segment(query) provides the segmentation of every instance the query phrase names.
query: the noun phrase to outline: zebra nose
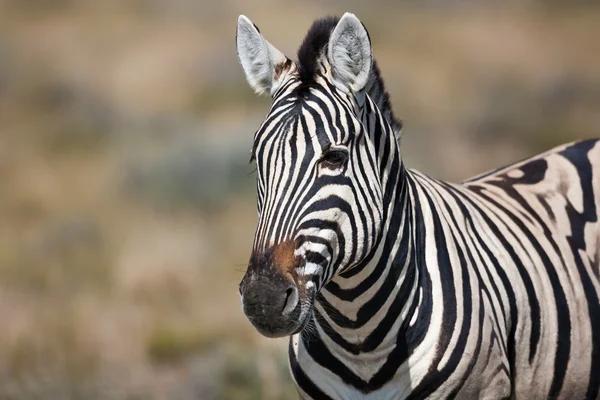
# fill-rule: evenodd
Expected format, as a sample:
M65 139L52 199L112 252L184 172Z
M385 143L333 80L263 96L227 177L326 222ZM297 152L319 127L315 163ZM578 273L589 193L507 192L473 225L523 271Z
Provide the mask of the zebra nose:
M287 282L276 282L264 280L254 280L245 284L242 289L243 307L244 312L251 322L259 332L266 336L272 337L281 335L287 333L288 327L292 321L290 321L291 313L295 310L299 300L298 291L294 284Z

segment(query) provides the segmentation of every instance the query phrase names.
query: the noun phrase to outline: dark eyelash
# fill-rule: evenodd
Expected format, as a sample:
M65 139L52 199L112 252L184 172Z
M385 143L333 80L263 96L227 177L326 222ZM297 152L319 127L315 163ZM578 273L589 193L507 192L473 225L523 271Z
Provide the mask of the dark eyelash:
M320 160L325 166L334 168L338 168L342 166L346 163L348 157L348 153L343 150L327 150L323 155Z

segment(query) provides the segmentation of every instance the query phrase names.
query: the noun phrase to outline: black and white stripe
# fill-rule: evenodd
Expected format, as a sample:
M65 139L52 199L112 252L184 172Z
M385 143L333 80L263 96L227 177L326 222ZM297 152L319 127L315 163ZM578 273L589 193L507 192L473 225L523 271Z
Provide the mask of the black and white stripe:
M289 352L291 370L301 397L318 399L481 398L543 399L547 398L600 399L600 140L591 140L569 144L459 184L445 183L404 167L401 156L400 125L395 119L377 67L371 59L368 35L356 17L347 13L341 20L329 18L315 22L299 52L299 62L289 62L241 17L238 26L238 52L248 79L257 92L269 91L274 98L272 107L254 139L253 157L257 166L259 219L250 266L240 288L246 313L261 332L274 336L291 334ZM291 285L281 313L267 314L263 304L247 300L261 295L252 284L269 279ZM262 87L252 71L264 74ZM284 243L292 243L290 252L282 251Z

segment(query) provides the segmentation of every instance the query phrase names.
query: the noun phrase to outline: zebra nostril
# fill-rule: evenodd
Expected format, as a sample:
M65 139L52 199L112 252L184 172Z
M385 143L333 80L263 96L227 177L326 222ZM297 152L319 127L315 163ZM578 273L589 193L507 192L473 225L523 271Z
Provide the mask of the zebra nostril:
M290 312L296 307L298 300L298 294L297 290L293 287L291 287L286 290L286 299L285 299L282 311L283 314L286 314Z
M293 290L291 287L286 290L286 297L282 311L285 310L286 307L288 303L293 292Z

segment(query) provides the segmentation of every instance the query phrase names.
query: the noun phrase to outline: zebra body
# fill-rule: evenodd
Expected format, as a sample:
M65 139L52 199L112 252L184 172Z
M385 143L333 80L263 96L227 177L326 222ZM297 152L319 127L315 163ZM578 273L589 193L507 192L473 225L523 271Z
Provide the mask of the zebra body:
M492 398L509 397L514 392L516 398L596 398L599 383L592 373L599 369L598 336L600 331L598 274L600 226L596 220L585 228L584 188L579 173L592 170L592 160L600 160L600 141L590 141L564 146L459 186L437 181L414 171L407 171L407 206L414 210L411 233L416 237L412 245L413 259L404 267L402 254L396 268L414 268L422 283L415 285L416 308L404 315L394 312L392 318L408 335L421 329L425 331L413 339L403 339L400 350L396 348L397 335L382 340L376 358L384 364L395 350L405 353L391 357L390 378L382 384L371 379L383 369L380 364L361 364L370 357L357 351L355 355L328 337L332 322L318 335L325 347L303 332L294 336L291 357L298 360L296 372L302 381L304 375L331 398L360 398L367 392L375 398L427 397ZM348 309L347 304L328 304L329 296L325 285L323 305L316 301L317 322L327 320L327 309ZM596 170L595 187L590 185L587 207L592 207L594 216L599 210L600 180ZM346 335L345 339L359 343L374 330L367 326L364 331ZM369 275L356 276L356 285L334 276L333 285L355 287ZM380 323L391 309L373 309L373 318ZM397 298L408 285L401 286L388 299ZM313 361L312 352L318 352L324 366ZM329 371L333 364L345 371ZM341 364L328 362L334 356ZM395 327L389 331L400 332L400 327ZM349 385L339 377L348 377ZM390 280L403 281L392 275ZM316 397L322 393L309 392Z
M250 85L258 92L268 91L273 97L272 109L255 136L253 155L257 162L259 222L248 270L240 286L244 311L258 331L268 336L290 336L290 369L302 398L372 398L381 399L426 398L542 399L549 398L596 399L600 394L600 141L592 140L565 145L540 155L459 184L444 183L403 167L399 142L401 126L394 118L378 69L372 59L368 34L356 17L348 13L341 19L317 20L300 48L296 64L276 50L245 17L239 17L237 38L238 54Z

